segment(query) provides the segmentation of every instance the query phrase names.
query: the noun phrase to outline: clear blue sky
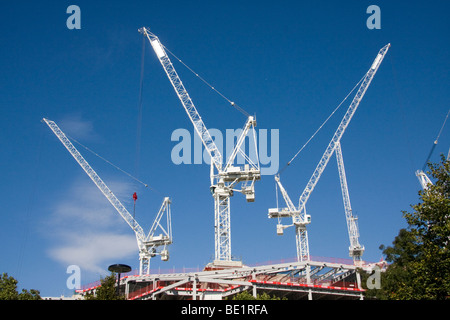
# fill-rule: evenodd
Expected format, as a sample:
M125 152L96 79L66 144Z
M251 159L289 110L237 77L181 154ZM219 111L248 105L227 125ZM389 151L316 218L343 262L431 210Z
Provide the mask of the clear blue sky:
M0 53L1 145L1 244L0 271L18 278L20 288L39 289L43 296L71 295L66 287L67 265L78 264L82 269L82 283L96 281L111 263L126 263L137 269L138 259L134 235L41 119L46 117L57 122L64 131L123 169L137 175L158 192L149 191L99 159L80 149L94 168L128 208L132 211L132 192L138 192L136 218L147 232L164 196L172 197L172 219L174 238L169 262L152 261L152 268L204 267L214 255L213 226L213 200L209 191L209 168L206 164L176 165L171 161L171 150L178 143L170 140L173 130L184 128L193 133L192 126L149 45L146 46L140 153L136 148L142 39L137 29L147 25L168 48L228 97L257 117L258 129L279 129L279 156L280 168L296 153L369 68L379 49L390 42L391 47L341 142L353 211L359 218L360 240L366 249L363 259L377 262L381 255L379 244L390 245L400 228L406 225L401 212L417 202L420 186L414 172L422 166L449 108L449 2L444 0L420 1L235 1L80 1L18 1L5 3L0 11L1 45ZM264 176L256 186L256 203L247 203L239 193L232 198L232 254L249 264L296 257L294 230L288 229L283 237L276 235L276 221L267 219L267 209L276 206L274 176ZM348 239L336 162L333 156L306 207L313 219L308 231L311 256L348 258ZM221 130L242 128L245 118L180 65L174 63L207 126ZM283 184L296 204L348 105L348 101L282 175ZM77 4L81 10L81 31L66 28L67 6ZM368 30L366 8L373 3L381 8L381 30ZM437 161L440 153L447 154L450 146L450 125L446 125L431 160Z

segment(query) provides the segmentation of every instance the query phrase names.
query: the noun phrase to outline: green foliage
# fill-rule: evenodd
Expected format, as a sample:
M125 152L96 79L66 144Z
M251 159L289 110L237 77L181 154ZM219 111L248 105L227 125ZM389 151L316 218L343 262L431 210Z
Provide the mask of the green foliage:
M117 294L116 281L116 277L115 273L110 273L112 274L108 276L100 279L101 283L100 287L96 289L95 293L87 294L86 293L85 300L125 300L125 296Z
M25 289L22 289L22 291L19 295L19 300L42 300L42 298L40 296L40 290L30 289L30 291L29 291Z
M256 298L251 294L247 291L242 291L244 292L239 293L234 296L233 296L232 300L287 300L287 298L282 298L274 296L271 296L265 292L264 292L261 294L257 294L257 296Z
M381 289L375 292L367 291L368 296L373 295L380 299L411 300L422 300L426 299L441 300L450 298L450 252L449 248L450 234L450 162L443 155L439 164L429 164L428 175L433 177L435 181L428 189L419 191L420 203L412 205L413 211L409 212L404 211L403 215L409 226L405 229L401 229L392 246L383 250L387 262L391 263L385 272L381 276Z
M18 281L14 278L6 273L3 273L0 277L0 300L41 300L40 294L41 293L37 290L32 289L29 291L23 288L21 294L17 290L17 285Z

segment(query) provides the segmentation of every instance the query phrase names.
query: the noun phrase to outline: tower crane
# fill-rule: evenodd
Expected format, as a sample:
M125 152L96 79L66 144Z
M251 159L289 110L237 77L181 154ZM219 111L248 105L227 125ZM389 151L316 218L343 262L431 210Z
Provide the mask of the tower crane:
M245 195L248 202L253 202L255 198L254 182L261 179L259 160L255 162L250 159L241 148L244 140L251 129L255 136L256 119L252 116L248 116L246 123L233 151L224 166L221 153L215 143L176 71L164 47L157 36L144 27L138 30L147 37L179 99L203 144L211 158L210 177L211 185L210 190L214 199L215 225L215 265L223 265L232 264L231 248L230 217L230 199L234 191L239 192ZM243 167L233 165L235 158L238 153L242 154L246 162ZM240 189L235 189L240 182L242 182ZM235 102L230 102L233 107Z
M166 261L169 259L169 253L167 249L168 245L172 244L171 213L170 208L171 201L169 197L165 197L157 215L148 234L144 233L143 229L114 194L103 181L75 147L55 122L44 118L43 120L49 127L86 173L125 221L132 229L135 233L139 250L139 258L140 262L139 275L150 274L150 259L157 255L161 255L161 260ZM165 215L166 221L161 220ZM155 232L162 232L156 236Z
M286 208L273 208L268 210L268 218L278 218L277 231L279 235L283 234L283 229L295 225L296 233L297 257L298 261L306 261L310 259L309 252L309 247L307 230L307 226L311 221L311 216L306 213L306 204L311 194L318 182L331 157L335 151L347 127L359 105L364 95L390 46L388 43L387 45L381 48L367 73L366 73L358 90L346 113L345 114L317 166L300 197L298 207L294 206L280 180L279 175L275 176L275 180L282 193L287 206ZM292 225L282 225L280 222L282 217L292 217Z

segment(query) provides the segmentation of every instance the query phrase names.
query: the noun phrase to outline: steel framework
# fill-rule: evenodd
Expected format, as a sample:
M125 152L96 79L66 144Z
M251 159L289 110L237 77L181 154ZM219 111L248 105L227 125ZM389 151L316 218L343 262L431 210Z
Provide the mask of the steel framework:
M255 298L258 293L264 292L274 295L294 300L301 299L363 299L364 290L361 285L359 270L370 270L369 266L356 266L350 263L337 261L333 262L315 261L296 261L254 266L233 267L218 269L212 268L201 271L163 273L138 276L128 275L123 277L120 282L121 292L125 294L128 300L161 300L166 299L189 300L222 300L244 291L249 291ZM94 292L97 288L93 286L79 291L81 293Z

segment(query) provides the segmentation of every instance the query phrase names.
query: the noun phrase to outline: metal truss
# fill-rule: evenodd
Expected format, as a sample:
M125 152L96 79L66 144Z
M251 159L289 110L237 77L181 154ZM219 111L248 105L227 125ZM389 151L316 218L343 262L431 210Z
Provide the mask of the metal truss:
M361 288L360 277L354 264L333 263L312 261L297 261L293 262L252 267L247 266L231 268L206 270L198 272L162 274L153 274L146 276L130 276L122 279L120 283L129 300L191 299L195 300L222 299L232 296L243 291L250 291L255 297L258 293L267 292L280 296L286 296L292 299L312 299L317 298L334 299L338 298L351 299L362 299L364 290ZM342 284L347 281L347 285Z

